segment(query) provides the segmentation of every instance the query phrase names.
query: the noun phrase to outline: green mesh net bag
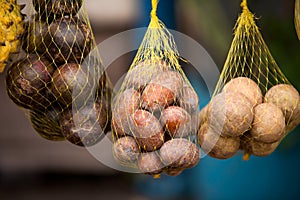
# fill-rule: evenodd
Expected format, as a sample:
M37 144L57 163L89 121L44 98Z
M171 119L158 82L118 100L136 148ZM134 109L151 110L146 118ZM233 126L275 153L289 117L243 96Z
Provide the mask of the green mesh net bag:
M243 150L245 153L244 159L248 159L251 154L257 156L267 156L273 152L287 134L297 126L300 122L300 99L298 91L291 85L274 60L255 22L255 17L249 10L245 0L241 4L243 10L237 21L235 28L234 37L224 67L210 103L205 108L201 110L200 116L201 120L201 127L198 132L198 137L199 143L204 151L212 157L220 159L226 159L235 155L239 149Z
M22 50L18 57L18 61L14 62L9 68L6 75L6 84L7 92L12 101L26 111L34 129L44 138L55 141L67 140L74 144L81 146L90 146L96 144L110 128L111 111L110 106L111 91L110 82L105 73L99 53L94 51L96 45L88 17L82 0L28 0L26 3L27 12L25 22L25 32L21 38L22 44Z
M142 173L153 175L158 178L160 173L165 173L172 176L178 175L185 169L190 168L196 165L200 158L200 152L195 142L198 125L198 110L199 100L197 95L184 73L179 63L179 54L172 35L161 21L157 17L156 12L158 1L153 0L152 5L151 20L142 42L126 76L119 90L112 100L112 126L114 143L113 148L113 154L117 162L124 166L137 169Z

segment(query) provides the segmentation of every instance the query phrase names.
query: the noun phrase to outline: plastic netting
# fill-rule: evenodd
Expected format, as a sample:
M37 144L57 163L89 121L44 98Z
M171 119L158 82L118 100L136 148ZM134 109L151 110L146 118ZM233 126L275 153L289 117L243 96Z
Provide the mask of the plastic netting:
M81 0L27 0L26 5L25 32L21 38L22 44L22 50L18 57L18 61L14 62L9 68L6 75L6 79L7 93L14 103L23 108L28 115L34 129L43 137L50 140L67 140L74 144L82 146L90 146L96 144L110 128L111 111L110 107L111 89L109 80L104 70L99 53L92 50L96 47L96 43L83 1Z
M163 23L158 18L156 14L158 0L152 0L152 5L151 20L142 42L123 82L120 89L114 98L112 104L112 127L114 140L113 151L115 159L122 165L140 169L141 173L151 174L156 176L164 172L169 175L175 176L181 173L185 169L190 168L196 165L200 158L200 153L199 149L195 143L196 134L198 127L199 98L184 73L179 63L180 57L173 37Z
M199 131L199 142L202 147L210 156L221 159L225 159L234 156L239 149L245 150L245 159L249 159L249 155L264 156L268 155L274 151L284 137L300 123L300 99L298 91L291 85L276 63L263 39L258 27L255 23L255 17L248 8L246 0L242 0L241 6L243 10L236 23L234 30L234 37L223 69L215 90L211 101L201 112L202 125Z

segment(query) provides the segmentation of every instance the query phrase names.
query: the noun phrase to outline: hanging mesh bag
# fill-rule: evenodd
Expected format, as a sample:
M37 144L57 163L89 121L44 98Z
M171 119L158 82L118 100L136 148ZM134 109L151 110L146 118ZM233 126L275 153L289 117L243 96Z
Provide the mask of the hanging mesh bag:
M197 119L199 100L197 95L184 73L179 64L179 54L172 35L161 21L157 17L156 12L158 1L152 0L152 5L151 20L142 42L126 76L120 88L112 102L112 126L114 142L113 149L113 153L115 158L121 165L137 169L142 173L153 175L156 177L163 173L173 176L180 174L185 169L190 168L196 165L200 158L200 152L195 142L198 125Z
M25 31L21 39L22 43L22 50L18 57L18 61L14 62L9 68L6 75L6 84L7 92L12 101L19 106L24 109L28 116L34 129L44 138L56 141L63 140L67 140L72 143L81 146L90 146L96 144L110 128L110 120L111 116L110 105L111 89L109 80L106 75L98 52L90 53L96 46L95 41L87 14L82 0L27 0L27 13Z
M204 151L212 157L220 159L226 159L235 155L239 149L243 150L245 153L244 159L248 159L251 154L257 156L266 156L272 153L280 143L284 137L300 123L300 99L298 91L292 86L275 62L255 22L255 17L249 10L245 0L243 0L241 5L243 10L237 21L235 28L234 37L224 67L210 103L205 108L201 110L200 116L201 120L201 127L198 132L198 141Z

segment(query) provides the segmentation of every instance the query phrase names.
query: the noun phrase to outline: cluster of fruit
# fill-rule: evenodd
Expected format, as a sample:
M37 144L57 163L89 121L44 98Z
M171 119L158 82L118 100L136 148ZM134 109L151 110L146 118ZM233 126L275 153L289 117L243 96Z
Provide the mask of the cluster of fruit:
M266 156L272 153L286 134L297 126L300 122L300 98L299 94L295 88L288 84L279 84L272 87L263 95L258 85L251 79L244 77L239 77L231 80L225 85L221 93L213 97L211 101L201 112L200 116L202 123L198 133L199 144L208 155L220 159L226 159L233 156L240 149L244 150L247 154L252 154L256 156Z
M116 159L126 166L137 166L142 173L155 175L164 172L170 175L178 175L185 169L190 168L196 165L200 158L200 152L198 147L192 141L196 135L198 127L198 110L199 100L197 94L181 73L172 69L165 61L144 61L130 70L126 76L120 91L113 100L112 105L112 128L116 140L113 147L113 152Z
M7 91L10 98L18 105L29 110L29 116L34 129L43 137L50 140L67 140L77 145L84 146L89 146L98 142L101 138L110 128L110 100L111 90L107 83L107 79L99 59L89 55L94 44L94 40L91 29L87 20L81 19L78 13L81 8L82 0L33 0L33 4L37 14L33 15L32 20L28 21L24 35L22 47L26 53L24 58L14 63L8 70L6 78Z

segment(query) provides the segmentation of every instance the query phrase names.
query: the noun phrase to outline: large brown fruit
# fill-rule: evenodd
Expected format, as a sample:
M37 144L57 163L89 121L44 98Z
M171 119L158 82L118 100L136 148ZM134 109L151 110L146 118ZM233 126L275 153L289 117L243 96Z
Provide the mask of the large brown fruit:
M144 110L138 110L134 112L133 117L133 128L132 132L136 139L140 147L147 151L154 151L160 148L164 142L164 132L162 127L158 119L153 115L149 112Z
M6 86L7 92L12 101L16 104L24 108L35 110L39 110L43 111L52 103L53 97L51 94L48 86L51 81L51 78L54 71L54 68L50 62L45 58L32 54L24 59L13 64L8 70L6 76Z
M239 137L225 137L215 133L213 129L209 127L208 123L204 123L199 130L198 135L198 141L201 147L205 153L214 158L221 159L227 159L234 156L237 152L239 149L240 145L240 141Z
M229 92L224 92L215 96L211 101L208 108L207 114L210 127L217 133L219 133L224 136L237 137L241 135L250 129L253 119L253 105L247 97L241 93Z
M179 102L180 106L190 113L191 114L193 114L197 112L199 108L199 99L197 94L194 89L193 89L191 85L187 84L184 84L183 89L182 87L181 93L179 98Z
M182 169L191 168L193 167L199 162L200 158L200 152L199 148L195 144L188 140L183 138L175 138L164 143L160 150L160 156L165 166L178 169Z
M164 166L159 157L158 153L156 152L148 152L146 153L141 153L138 160L138 164L139 170L143 173L153 175L160 174L162 171Z
M262 103L264 104L260 104L254 108L254 119L253 123L252 128L249 132L255 140L266 143L273 143L279 141L285 134L285 127L286 129L285 123L285 119L283 115L281 110L275 104L271 103Z
M239 92L243 94L252 102L253 106L255 106L261 103L262 103L262 93L259 87L252 79L244 77L240 77L232 79L224 86L223 91L226 92L235 92L235 93Z
M49 59L54 61L57 65L62 64L69 62L73 62L81 64L90 51L92 46L92 33L90 29L84 22L79 19L75 17L64 17L55 20L51 23L49 27L49 31L45 38L45 43L48 47L47 52L48 50L47 56L49 56Z

